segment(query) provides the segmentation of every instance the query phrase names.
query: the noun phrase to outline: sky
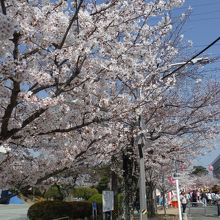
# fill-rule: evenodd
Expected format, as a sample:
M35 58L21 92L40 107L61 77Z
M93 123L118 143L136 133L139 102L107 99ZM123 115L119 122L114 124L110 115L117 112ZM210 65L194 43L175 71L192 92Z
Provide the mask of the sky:
M190 5L192 9L191 15L185 26L183 30L184 37L189 40L192 40L193 46L194 51L200 51L220 36L220 0L185 0L185 5L184 3L183 9L176 9L175 13L176 12L186 10ZM195 165L201 165L206 167L215 160L215 159L220 153L220 141L215 141L215 147L216 149L209 153L205 156L201 156L197 158L194 162ZM211 57L220 57L220 40L213 46L203 55L207 55ZM212 74L213 70L217 68L219 73L219 82L220 80L220 58L216 63L207 65L205 68Z

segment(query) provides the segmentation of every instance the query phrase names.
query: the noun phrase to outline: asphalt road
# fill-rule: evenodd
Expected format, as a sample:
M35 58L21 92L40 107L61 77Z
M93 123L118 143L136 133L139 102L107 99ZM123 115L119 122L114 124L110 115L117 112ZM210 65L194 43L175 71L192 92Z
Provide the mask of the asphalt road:
M29 207L30 206L25 204L23 205L0 205L0 220L28 220L27 216L27 212Z
M28 220L27 216L27 212L29 207L29 205L24 204L26 205L0 205L0 220ZM220 220L220 219L217 215L217 206L209 206L207 207L191 207L189 211L189 209L187 210L188 218L187 220Z

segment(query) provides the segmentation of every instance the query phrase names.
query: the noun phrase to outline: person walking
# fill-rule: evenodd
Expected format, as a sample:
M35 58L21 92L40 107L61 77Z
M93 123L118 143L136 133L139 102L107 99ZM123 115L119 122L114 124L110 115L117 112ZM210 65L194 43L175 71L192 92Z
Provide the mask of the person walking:
M192 197L192 206L195 207L197 206L197 194L196 190L193 190Z
M217 202L217 207L218 213L218 217L220 217L220 199L218 199Z
M207 196L205 192L202 192L201 197L202 203L203 201L204 206L207 206Z
M186 209L187 203L187 199L185 193L186 192L181 192L180 199L182 207L183 212L184 214Z

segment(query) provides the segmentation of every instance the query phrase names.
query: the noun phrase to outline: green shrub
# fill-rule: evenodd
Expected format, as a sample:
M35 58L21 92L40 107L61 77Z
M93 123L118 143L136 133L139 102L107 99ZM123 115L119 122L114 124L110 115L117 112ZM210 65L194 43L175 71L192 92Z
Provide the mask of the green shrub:
M44 195L45 198L47 199L62 200L63 200L63 194L62 194L59 186L58 185L54 185L50 187Z
M44 201L42 202L36 203L29 208L28 212L28 216L30 220L50 220L55 218L59 218L68 216L72 219L82 218L89 217L92 215L92 207L90 202L84 201L62 202L64 201Z
M101 193L103 192L101 191L108 189L109 187L108 188L109 182L109 176L105 176L103 177L102 177L96 188L97 188L98 192Z
M77 187L79 188L75 188L72 193L74 197L86 199L84 200L88 200L92 195L93 197L93 195L98 193L97 189L93 188L85 187Z
M98 194L94 194L94 195L90 197L88 201L92 202L96 202L98 204L102 204L102 194L96 193Z

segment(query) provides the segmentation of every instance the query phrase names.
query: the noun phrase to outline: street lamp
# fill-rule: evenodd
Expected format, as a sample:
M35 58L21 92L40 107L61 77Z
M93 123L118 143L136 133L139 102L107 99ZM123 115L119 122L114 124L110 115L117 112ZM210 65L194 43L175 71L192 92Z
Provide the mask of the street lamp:
M197 64L201 64L203 65L211 63L214 59L212 59L209 57L198 57L193 59L189 62L185 62L187 61L171 64L170 67L172 67L179 66L187 64L190 65L190 64L192 65Z
M144 141L142 136L140 141L139 139L138 147L140 159L140 185L139 189L140 201L140 220L147 220L147 214L146 197L146 190L145 177L145 173L144 156L143 151Z

